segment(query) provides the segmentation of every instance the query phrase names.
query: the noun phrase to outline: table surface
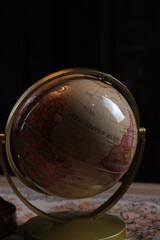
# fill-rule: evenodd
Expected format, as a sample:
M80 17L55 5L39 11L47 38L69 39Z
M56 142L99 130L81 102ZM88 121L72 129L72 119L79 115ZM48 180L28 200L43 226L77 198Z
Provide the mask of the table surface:
M144 183L138 183L134 182L123 196L108 212L121 218L126 224L126 240L136 239L135 240L141 239L156 240L160 240L160 184ZM117 184L104 193L99 195L95 197L78 200L68 200L56 197L56 196L47 196L36 192L28 188L21 183L16 177L12 177L13 181L23 196L35 206L41 209L46 212L57 211L84 211L91 211L101 205L117 188L120 183ZM10 186L4 176L0 176L0 196L6 200L12 202L16 207L16 212L17 230L8 236L2 239L7 240L24 240L23 230L24 223L33 217L37 215L26 207L24 203L19 199Z

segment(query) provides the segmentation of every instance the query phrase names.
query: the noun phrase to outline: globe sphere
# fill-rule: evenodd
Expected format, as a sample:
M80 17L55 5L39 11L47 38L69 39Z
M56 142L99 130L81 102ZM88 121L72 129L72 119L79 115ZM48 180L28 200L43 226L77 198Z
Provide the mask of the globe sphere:
M129 103L118 88L109 82L105 81L100 77L95 76L91 74L79 73L61 74L52 79L52 77L46 78L50 80L38 85L20 105L18 113L14 119L11 136L12 150L13 156L18 167L23 174L40 189L45 193L65 198L81 198L93 196L107 190L121 179L123 175L127 172L134 157L136 150L138 134L135 116Z

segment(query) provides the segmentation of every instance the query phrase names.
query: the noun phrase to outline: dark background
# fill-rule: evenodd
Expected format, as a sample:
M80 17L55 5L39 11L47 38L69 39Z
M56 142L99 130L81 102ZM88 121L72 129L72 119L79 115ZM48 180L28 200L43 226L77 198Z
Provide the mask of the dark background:
M87 67L101 70L114 76L127 86L135 98L140 112L141 125L147 129L146 146L141 166L137 175L135 181L150 182L160 182L160 115L159 102L160 92L159 88L160 52L160 9L158 5L158 1L137 1L133 0L119 1L112 0L96 1L49 1L21 1L17 2L13 1L2 1L0 5L1 17L1 30L0 79L0 132L4 133L5 125L9 114L14 104L21 95L29 86L45 76L58 70L75 67ZM0 174L2 170L0 167Z

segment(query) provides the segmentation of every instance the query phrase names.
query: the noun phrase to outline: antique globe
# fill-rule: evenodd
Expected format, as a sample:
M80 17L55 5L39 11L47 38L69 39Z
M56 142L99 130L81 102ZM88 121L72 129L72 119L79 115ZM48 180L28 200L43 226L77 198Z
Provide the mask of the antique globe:
M122 183L115 193L104 203L94 211L90 212L59 213L53 214L46 213L32 205L20 192L13 183L9 175L3 156L2 165L5 173L9 182L16 193L27 206L37 213L38 217L32 219L25 225L25 232L28 238L35 239L94 239L123 239L125 235L125 225L123 221L117 217L106 214L107 210L111 208L122 196L133 180L138 169L142 157L145 139L145 128L140 128L138 108L135 101L129 90L119 81L106 73L92 69L76 68L61 71L51 74L32 85L21 97L14 106L7 121L5 134L1 134L1 145L5 145L6 152L9 164L17 177L24 183L31 188L39 192L50 195L55 195L63 198L72 199L77 199L95 196L107 190L124 177ZM51 224L51 228L47 227Z

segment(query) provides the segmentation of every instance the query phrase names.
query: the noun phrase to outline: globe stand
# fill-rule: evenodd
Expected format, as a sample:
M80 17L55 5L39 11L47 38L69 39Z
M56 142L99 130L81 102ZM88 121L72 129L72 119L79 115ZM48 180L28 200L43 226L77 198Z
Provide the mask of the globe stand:
M11 112L6 126L6 134L0 134L0 156L2 160L2 167L9 183L14 191L25 205L38 215L38 216L30 220L25 224L24 229L26 239L35 240L44 239L48 240L52 239L59 240L71 240L73 239L82 240L123 239L125 235L125 225L123 221L117 217L105 213L114 206L127 190L134 179L139 167L142 158L145 142L145 128L139 128L139 116L136 104L131 94L120 82L109 75L94 70L82 69L72 69L70 70L62 71L45 78L31 87L23 94L14 107ZM37 94L39 93L38 89L43 87L46 83L50 84L50 80L56 79L55 80L57 85L59 80L56 80L59 77L65 77L69 74L80 74L82 73L87 75L85 76L91 75L99 81L104 82L105 86L115 85L120 91L125 93L128 101L134 113L136 121L137 137L137 145L135 154L131 164L128 165L129 169L126 174L123 182L113 195L97 209L91 212L77 213L53 213L55 214L46 213L31 204L19 191L13 182L8 172L6 164L3 155L3 146L4 144L7 155L8 162L15 174L24 184L38 192L43 192L32 180L28 179L18 166L12 155L13 146L11 146L11 139L12 129L15 117L19 115L19 111L22 104L27 103L30 97L34 92ZM66 88L63 87L58 90L61 92ZM129 135L132 132L128 132Z
M125 223L120 219L118 217L106 214L106 215L99 219L90 220L89 218L82 218L75 220L70 221L65 223L61 223L55 224L53 222L40 217L36 217L30 220L26 223L24 227L25 239L32 240L53 240L51 239L58 240L69 240L73 239L80 240L95 240L104 239L119 240L124 239L125 235Z

